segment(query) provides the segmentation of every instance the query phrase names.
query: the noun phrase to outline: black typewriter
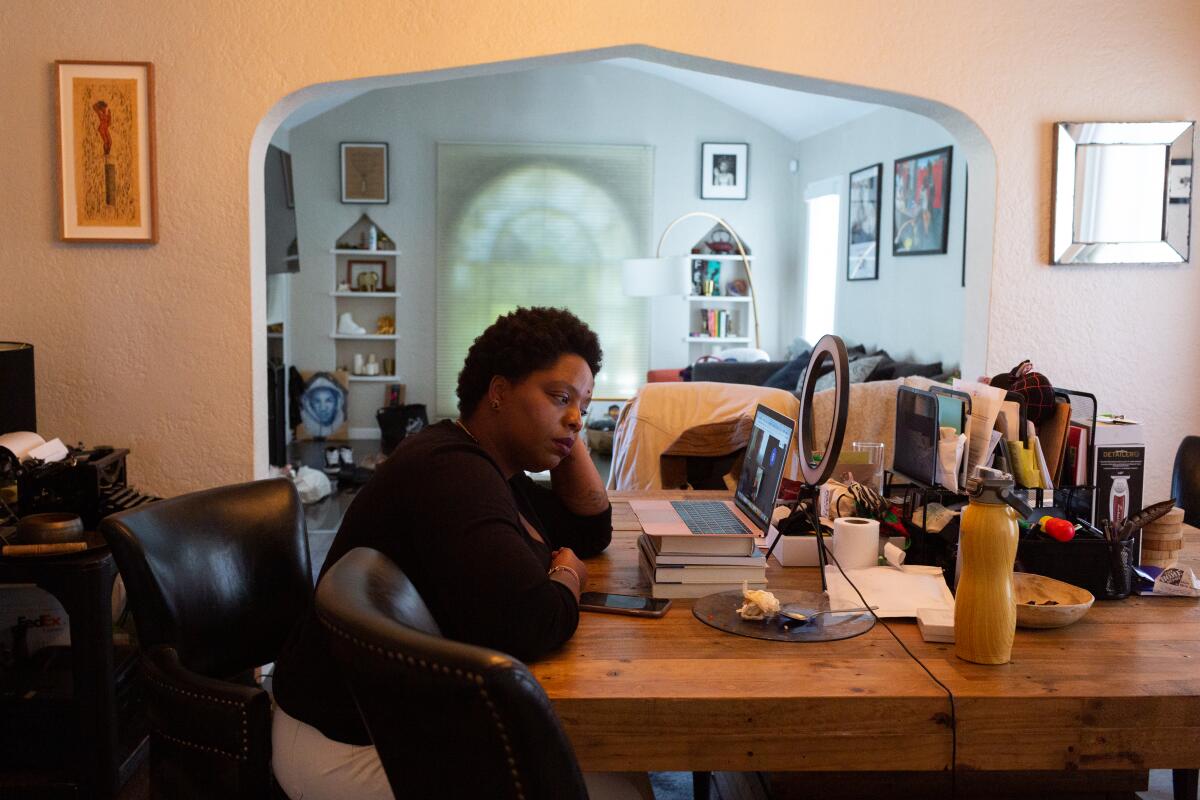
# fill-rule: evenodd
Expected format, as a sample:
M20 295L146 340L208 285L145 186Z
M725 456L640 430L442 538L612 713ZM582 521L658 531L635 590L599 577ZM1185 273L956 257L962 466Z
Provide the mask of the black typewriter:
M94 530L101 519L110 514L160 499L143 493L127 485L126 460L129 450L102 446L88 449L81 445L70 449L67 458L54 463L31 459L19 464L0 465L0 472L9 471L9 479L15 477L17 496L16 516L23 517L29 514L52 511L65 511L79 514L87 530Z

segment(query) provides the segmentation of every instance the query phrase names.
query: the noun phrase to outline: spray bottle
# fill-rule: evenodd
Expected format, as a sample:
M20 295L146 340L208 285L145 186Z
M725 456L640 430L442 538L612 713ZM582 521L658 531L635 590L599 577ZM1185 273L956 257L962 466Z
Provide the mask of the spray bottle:
M1016 624L1016 613L1012 582L1013 567L1018 541L1018 519L1031 513L1029 507L1012 492L1014 484L1012 475L989 468L977 468L976 473L967 481L968 507L963 511L959 544L961 570L955 600L955 653L960 659L983 664L1004 664L1010 660Z

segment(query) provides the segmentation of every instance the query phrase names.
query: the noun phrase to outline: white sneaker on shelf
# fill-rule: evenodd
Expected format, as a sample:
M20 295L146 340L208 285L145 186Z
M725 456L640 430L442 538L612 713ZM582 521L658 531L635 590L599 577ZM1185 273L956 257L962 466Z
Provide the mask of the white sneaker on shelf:
M338 334L360 335L365 334L366 330L355 322L351 313L347 311L341 314L337 328Z

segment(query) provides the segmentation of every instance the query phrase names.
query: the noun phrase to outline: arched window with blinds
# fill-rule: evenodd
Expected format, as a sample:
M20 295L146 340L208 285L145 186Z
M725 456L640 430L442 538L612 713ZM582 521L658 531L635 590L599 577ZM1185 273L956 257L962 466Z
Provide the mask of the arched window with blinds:
M636 146L453 144L438 144L437 175L437 415L457 416L456 381L470 343L500 315L521 306L555 306L568 308L596 331L604 351L604 366L596 380L595 397L628 397L644 380L649 351L646 301L621 294L620 260L648 253L652 195L653 150Z

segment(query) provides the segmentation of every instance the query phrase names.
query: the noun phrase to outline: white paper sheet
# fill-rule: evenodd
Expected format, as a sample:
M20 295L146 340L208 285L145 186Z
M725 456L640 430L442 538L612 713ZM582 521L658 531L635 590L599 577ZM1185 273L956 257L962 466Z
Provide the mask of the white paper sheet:
M988 385L955 378L952 387L970 395L972 399L969 449L968 454L968 475L972 474L976 466L985 465L990 435L995 425L998 411L1006 395L1005 391Z
M929 566L904 565L899 568L888 566L846 571L846 575L858 588L869 605L879 606L875 613L880 617L915 617L918 608L953 609L953 599L940 568ZM826 566L826 580L831 608L850 608L862 606L858 595L835 566Z

